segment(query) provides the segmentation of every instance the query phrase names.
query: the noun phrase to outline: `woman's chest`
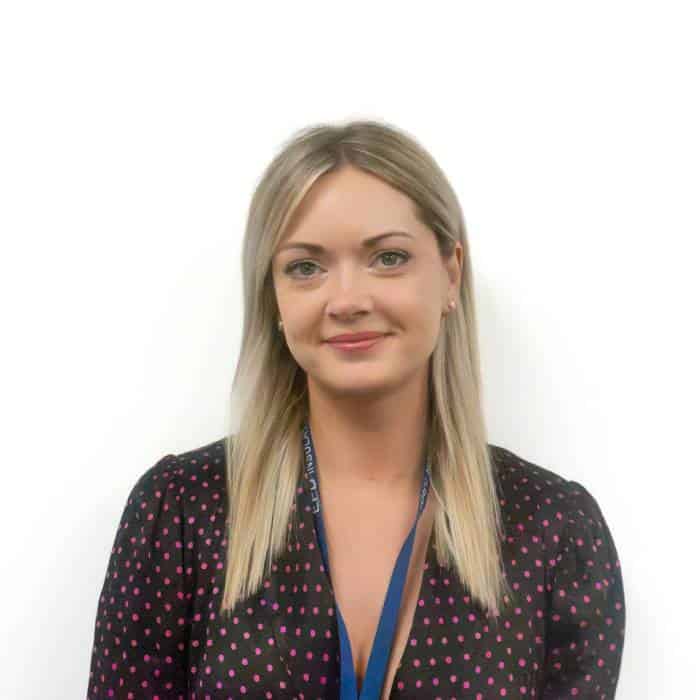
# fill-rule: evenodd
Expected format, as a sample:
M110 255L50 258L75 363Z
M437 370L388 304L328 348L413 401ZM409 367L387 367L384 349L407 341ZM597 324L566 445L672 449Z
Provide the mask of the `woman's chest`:
M331 577L325 569L309 512L300 519L294 541L276 561L256 594L238 604L232 613L220 614L220 603L224 585L223 546L219 555L220 566L202 566L211 557L195 554L199 571L193 603L188 648L189 700L248 697L304 699L339 698L340 650L336 602L342 611L353 645L353 655L357 673L363 678L393 563L383 549L388 538L377 532L373 542L366 539L362 556L338 555ZM485 620L453 572L437 565L432 539L422 541L417 533L394 638L382 698L457 698L481 695L484 700L521 697L537 687L537 671L541 664L547 612L541 569L521 562L524 541L521 537L509 542L504 553L511 583L515 585L519 601L500 621Z
M329 547L332 588L335 602L341 613L351 647L354 668L359 690L366 675L382 613L388 614L387 597L389 584L393 576L399 554L406 541L406 533L396 532L382 534L381 530L370 528L370 535L356 537L356 548L343 547L341 542L330 540ZM415 533L403 587L400 593L400 603L385 671L382 700L388 700L409 636L422 584L430 536L430 523L420 521Z
M220 595L199 599L189 642L188 656L189 700L249 697L307 700L338 699L340 690L340 645L332 591L311 571L289 560L277 567L262 593L238 605L231 616L218 614ZM476 697L479 692L483 700L526 697L536 688L537 670L542 661L538 639L543 635L544 620L537 615L538 603L522 605L499 622L485 620L453 575L431 562L413 593L403 603L381 700ZM359 654L366 664L374 630L362 627L367 616L358 614L355 634L351 618L347 625L365 651ZM357 635L366 629L365 638Z

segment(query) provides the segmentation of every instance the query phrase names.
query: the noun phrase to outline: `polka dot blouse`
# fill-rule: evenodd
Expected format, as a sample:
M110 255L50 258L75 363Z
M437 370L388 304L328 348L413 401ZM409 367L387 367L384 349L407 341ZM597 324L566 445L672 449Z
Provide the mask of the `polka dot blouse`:
M166 455L142 475L128 497L115 538L97 608L87 698L214 700L246 697L306 700L339 698L339 642L332 589L324 568L308 500L308 482L302 468L294 507L299 517L289 521L295 537L258 593L239 603L232 618L218 615L224 581L227 500L224 439L185 453ZM620 564L611 533L595 499L583 486L524 460L504 448L491 446L505 528L502 544L506 574L518 601L498 623L480 613L451 570L438 566L432 537L409 636L391 691L391 699L450 699L555 698L613 699L616 689L624 640L625 606Z

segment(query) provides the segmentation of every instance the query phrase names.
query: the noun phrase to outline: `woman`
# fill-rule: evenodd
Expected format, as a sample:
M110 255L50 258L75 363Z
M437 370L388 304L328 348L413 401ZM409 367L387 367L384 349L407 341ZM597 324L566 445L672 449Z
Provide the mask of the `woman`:
M594 497L582 486L486 441L472 275L465 228L458 199L434 159L407 134L381 123L364 121L340 126L316 125L295 135L270 164L253 196L244 243L244 333L233 387L239 424L228 437L183 454L163 456L135 485L122 515L97 611L88 698L439 698L613 698L616 687L624 638L624 593L619 561L610 531Z

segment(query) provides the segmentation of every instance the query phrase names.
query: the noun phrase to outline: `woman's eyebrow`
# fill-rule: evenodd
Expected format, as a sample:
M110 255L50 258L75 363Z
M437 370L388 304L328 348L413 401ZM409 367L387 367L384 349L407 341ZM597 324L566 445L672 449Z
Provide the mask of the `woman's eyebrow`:
M411 234L404 231L395 231L391 230L365 239L362 243L362 247L367 249L375 246L383 239L392 236L402 236L410 238L415 238ZM318 244L295 241L291 241L279 247L278 252L294 248L304 249L317 254L325 253L325 248Z

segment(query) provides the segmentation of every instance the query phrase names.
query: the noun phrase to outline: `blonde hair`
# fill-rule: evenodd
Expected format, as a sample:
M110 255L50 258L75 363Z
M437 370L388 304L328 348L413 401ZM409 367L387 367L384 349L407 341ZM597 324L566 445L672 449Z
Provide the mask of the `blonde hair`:
M382 179L414 200L416 216L433 231L444 260L452 254L457 240L463 245L463 261L458 306L443 322L438 341L430 360L428 454L437 506L433 525L438 564L451 567L485 614L499 615L512 593L504 576L501 557L502 524L495 476L482 411L482 392L471 264L461 206L445 175L430 155L412 137L394 127L376 121L362 120L339 125L319 124L302 129L290 138L265 170L252 196L244 238L242 266L244 313L242 343L232 388L229 421L238 410L238 424L225 439L228 498L226 572L220 613L224 614L256 592L287 545L288 524L303 463L301 431L308 414L308 397L305 374L292 357L277 326L278 311L271 276L271 261L274 251L301 200L320 176L348 164Z

